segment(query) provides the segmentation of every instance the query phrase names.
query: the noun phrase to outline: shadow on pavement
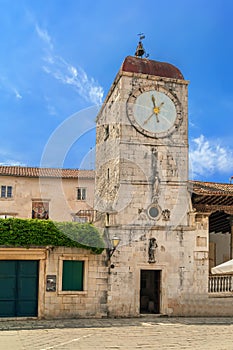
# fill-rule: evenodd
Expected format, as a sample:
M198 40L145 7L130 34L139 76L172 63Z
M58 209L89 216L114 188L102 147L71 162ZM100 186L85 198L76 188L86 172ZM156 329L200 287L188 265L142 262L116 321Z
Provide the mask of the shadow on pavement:
M0 319L0 331L15 330L45 329L64 328L94 328L125 327L125 326L132 327L150 326L171 325L233 325L233 317L169 317L154 315L142 315L137 318L113 318L95 319L91 318L89 319L61 319L43 320L29 319L25 320L21 319L16 320L6 319Z

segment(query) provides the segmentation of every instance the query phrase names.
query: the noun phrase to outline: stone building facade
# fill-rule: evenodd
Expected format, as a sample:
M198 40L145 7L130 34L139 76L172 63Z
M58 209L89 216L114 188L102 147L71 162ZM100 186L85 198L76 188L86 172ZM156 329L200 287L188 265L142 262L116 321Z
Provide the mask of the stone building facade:
M78 221L85 222L93 219L92 214L94 203L94 171L71 169L40 168L13 166L0 166L0 218L9 217L51 219L54 221Z
M121 239L120 244L109 263L108 312L109 316L134 316L147 312L171 315L233 315L232 297L232 287L226 289L222 286L219 290L210 288L209 265L210 234L214 235L218 229L210 216L215 212L220 213L225 209L228 214L223 220L227 221L232 213L233 193L231 184L225 192L221 186L216 191L216 183L208 193L208 184L188 181L188 81L184 80L182 73L175 67L169 64L136 57L126 57L111 87L97 119L95 209L99 212L97 225L104 230L108 241L117 236ZM210 210L206 210L213 199L220 198ZM227 231L232 236L232 228L228 225ZM228 276L228 283L232 285L232 278ZM212 282L217 284L222 283L222 279ZM232 257L232 247L227 257ZM204 206L197 205L202 200ZM213 231L209 232L211 222Z
M107 287L107 273L104 259L102 255L94 254L88 250L79 248L57 247L47 247L23 248L0 248L0 317L26 317L49 318L65 318L76 317L80 318L91 317L101 318L107 316L107 299L106 295ZM78 283L74 282L78 279Z
M107 313L106 299L107 283L107 274L105 256L96 254L90 250L78 248L56 247L50 246L44 247L36 247L25 248L0 246L0 317L26 317L49 318L74 317L105 317ZM61 221L93 222L94 218L93 204L94 198L94 172L86 170L0 166L0 218L30 218L46 220Z

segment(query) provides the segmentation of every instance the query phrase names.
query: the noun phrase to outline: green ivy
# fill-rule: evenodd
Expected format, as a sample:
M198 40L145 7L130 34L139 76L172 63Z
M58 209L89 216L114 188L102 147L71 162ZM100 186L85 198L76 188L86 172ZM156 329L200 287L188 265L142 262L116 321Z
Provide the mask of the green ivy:
M83 248L92 250L94 253L99 254L104 250L104 242L98 230L93 225L88 223L82 224L74 222L54 222L50 220L24 219L10 218L8 219L0 219L0 245L3 246L26 247L35 246L46 246L50 245L52 246L75 247Z

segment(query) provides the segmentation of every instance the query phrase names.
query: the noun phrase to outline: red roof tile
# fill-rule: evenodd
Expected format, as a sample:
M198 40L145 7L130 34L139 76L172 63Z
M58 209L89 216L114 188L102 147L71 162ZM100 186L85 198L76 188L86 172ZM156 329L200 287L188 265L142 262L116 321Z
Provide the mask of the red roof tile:
M228 195L233 196L233 184L221 183L208 182L194 181L189 181L189 185L191 192L201 195Z
M93 170L87 170L71 169L49 168L30 167L12 166L0 166L0 176L8 176L31 177L42 177L65 178L73 178L71 179L80 178L93 178L94 180L95 175L95 171Z

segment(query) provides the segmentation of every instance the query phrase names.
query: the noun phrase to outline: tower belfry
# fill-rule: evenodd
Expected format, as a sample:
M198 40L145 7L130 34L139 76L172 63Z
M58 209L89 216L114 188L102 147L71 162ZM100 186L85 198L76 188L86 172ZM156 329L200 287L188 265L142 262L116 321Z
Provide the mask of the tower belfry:
M141 57L141 58L145 55L146 58L150 55L146 54L146 52L143 46L142 41L144 38L145 40L145 35L142 33L141 33L137 35L139 35L139 41L136 49L135 56L137 57Z

